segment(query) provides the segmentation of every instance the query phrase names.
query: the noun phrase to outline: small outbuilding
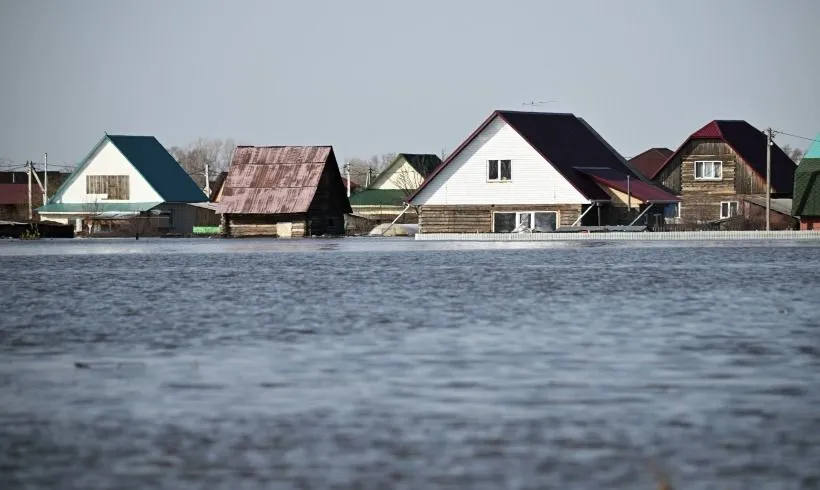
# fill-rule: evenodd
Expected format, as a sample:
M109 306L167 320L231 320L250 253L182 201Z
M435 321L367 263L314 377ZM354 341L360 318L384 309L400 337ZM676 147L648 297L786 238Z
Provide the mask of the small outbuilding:
M238 146L235 150L227 175L218 198L217 211L222 217L222 234L228 236L264 236L295 237L329 235L343 235L345 231L344 215L352 212L332 146Z

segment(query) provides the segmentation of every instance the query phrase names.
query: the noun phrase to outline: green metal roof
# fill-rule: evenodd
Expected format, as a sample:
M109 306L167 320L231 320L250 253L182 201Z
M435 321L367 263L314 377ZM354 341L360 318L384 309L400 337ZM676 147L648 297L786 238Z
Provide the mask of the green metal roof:
M140 136L108 135L108 138L132 164L166 202L203 202L208 200L204 193L156 138L152 136Z
M351 206L400 206L406 201L408 196L405 191L398 189L368 189L352 195L349 199Z
M67 213L90 214L109 212L142 212L147 211L163 203L160 202L139 203L133 202L109 202L100 201L92 203L49 203L37 209L38 213Z
M811 145L804 156L804 158L809 158L811 159L816 158L820 158L820 133L818 133Z
M179 164L158 141L154 136L112 135L106 134L74 170L69 178L65 180L49 202L59 200L64 190L68 188L87 166L102 147L106 141L110 141L146 180L165 202L207 202L208 198Z
M795 172L795 179L792 209L792 215L801 217L812 216L820 216L820 157L813 158L804 158L798 166Z

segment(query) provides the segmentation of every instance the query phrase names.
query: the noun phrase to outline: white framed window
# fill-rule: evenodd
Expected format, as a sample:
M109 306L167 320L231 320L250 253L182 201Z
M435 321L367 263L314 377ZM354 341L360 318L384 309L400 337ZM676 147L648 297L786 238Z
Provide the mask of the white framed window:
M722 180L722 161L695 161L695 180L710 180L717 181Z
M558 220L558 213L553 211L522 211L518 212L493 212L493 232L498 233L510 233L514 231L519 231L526 230L538 232L547 232L556 230Z
M511 181L511 160L489 160L488 162L487 181L494 182Z
M720 218L723 219L733 217L738 215L738 201L727 201L725 202L721 202L720 207Z

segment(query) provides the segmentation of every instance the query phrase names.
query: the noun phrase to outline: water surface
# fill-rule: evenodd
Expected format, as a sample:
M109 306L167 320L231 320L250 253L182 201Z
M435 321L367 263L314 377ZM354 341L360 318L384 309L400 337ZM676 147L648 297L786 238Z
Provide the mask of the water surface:
M0 243L0 488L632 488L655 488L661 475L681 488L820 488L820 316L820 246L794 243L443 243L393 239L338 240L88 240Z

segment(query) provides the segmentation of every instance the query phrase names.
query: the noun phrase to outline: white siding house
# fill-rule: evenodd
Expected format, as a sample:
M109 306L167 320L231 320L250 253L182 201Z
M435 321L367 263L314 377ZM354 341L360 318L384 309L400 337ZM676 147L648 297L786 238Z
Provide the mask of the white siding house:
M207 201L207 197L158 141L153 136L130 136L106 134L92 150L46 204L37 210L42 219L75 225L75 230L88 232L113 231L117 228L130 228L140 234L153 233L191 234L197 210L187 204Z
M589 219L595 219L598 225L617 224L630 217L631 209L619 199L626 190L640 207L653 199L675 201L675 197L640 180L626 165L625 160L583 120L571 114L495 111L425 181L409 199L410 204L420 208L419 222L421 233L453 232L458 233L506 232L523 230L545 232L576 225L589 214ZM588 214L593 206L598 212Z
M420 205L484 205L555 204L585 204L590 202L518 133L501 116L495 116L447 165L426 187L413 198L413 203ZM489 161L511 160L511 180L488 180L488 169Z

